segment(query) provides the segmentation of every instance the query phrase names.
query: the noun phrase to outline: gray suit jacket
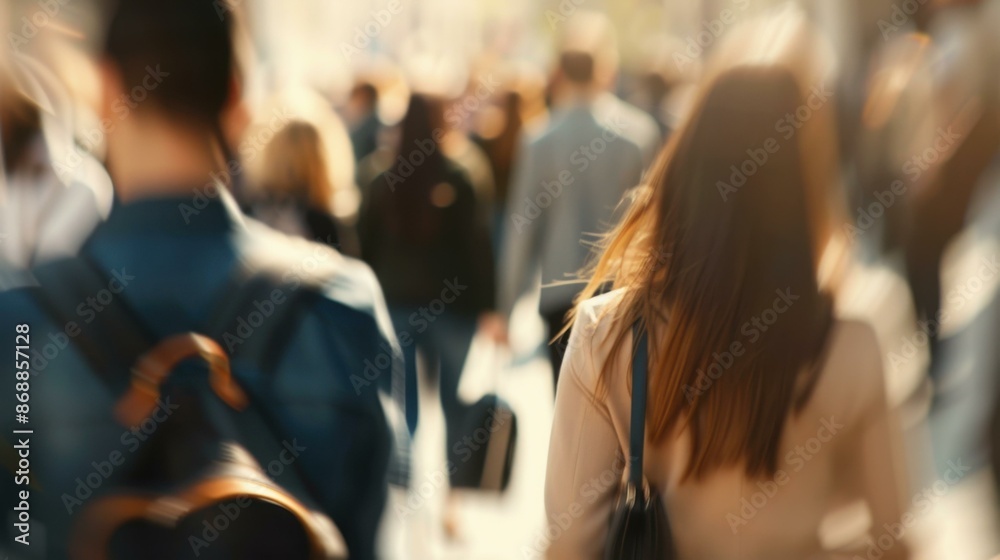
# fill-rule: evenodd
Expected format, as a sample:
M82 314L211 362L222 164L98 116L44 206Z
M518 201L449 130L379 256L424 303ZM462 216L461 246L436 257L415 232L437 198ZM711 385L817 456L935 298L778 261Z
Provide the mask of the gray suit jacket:
M604 94L587 103L579 103L557 112L543 131L523 139L511 187L511 193L504 219L503 238L498 269L499 311L509 313L518 298L529 289L537 266L541 266L543 287L540 309L543 313L569 307L580 285L551 285L569 280L583 267L591 251L589 243L614 223L614 211L626 190L639 184L644 170L651 162L660 144L659 132L654 120L640 110L609 94Z

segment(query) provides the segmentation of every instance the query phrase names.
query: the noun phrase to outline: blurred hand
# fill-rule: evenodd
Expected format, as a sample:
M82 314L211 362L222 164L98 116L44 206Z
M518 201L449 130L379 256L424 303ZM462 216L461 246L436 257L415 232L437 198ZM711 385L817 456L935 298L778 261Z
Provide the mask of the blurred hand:
M478 325L479 331L483 333L496 343L505 346L509 344L507 320L501 314L494 312L484 312L479 317Z

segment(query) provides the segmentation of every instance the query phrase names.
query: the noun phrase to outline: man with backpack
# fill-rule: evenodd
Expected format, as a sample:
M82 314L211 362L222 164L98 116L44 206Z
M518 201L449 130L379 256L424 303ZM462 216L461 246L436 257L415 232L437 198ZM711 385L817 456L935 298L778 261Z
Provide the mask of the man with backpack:
M285 237L243 217L219 177L239 167L225 144L226 118L240 101L234 60L231 11L218 11L212 0L130 0L119 3L108 28L101 64L102 106L108 168L116 188L116 203L109 218L88 239L78 257L41 266L34 272L40 287L0 293L0 331L18 360L0 396L5 443L0 462L12 472L29 471L0 485L5 504L27 503L23 511L9 512L4 550L17 558L114 557L141 558L319 558L349 554L351 558L372 558L392 467L401 465L406 430L395 430L396 408L388 393L401 359L379 286L369 268L326 247ZM350 379L387 347L392 349L392 367L372 386L358 392ZM114 113L124 95L130 100L127 118ZM151 88L150 68L162 78Z

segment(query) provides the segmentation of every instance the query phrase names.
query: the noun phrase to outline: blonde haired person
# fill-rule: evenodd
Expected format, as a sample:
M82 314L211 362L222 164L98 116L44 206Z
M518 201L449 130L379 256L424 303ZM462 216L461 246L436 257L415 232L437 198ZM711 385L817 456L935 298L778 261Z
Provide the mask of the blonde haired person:
M349 136L342 122L322 98L313 92L295 90L278 96L272 104L277 108L263 114L284 116L283 122L260 152L259 161L253 162L253 192L250 206L252 215L278 230L329 245L349 255L359 254L356 237L351 227L356 219L360 196L354 182L354 160ZM260 134L258 127L250 130L249 135Z

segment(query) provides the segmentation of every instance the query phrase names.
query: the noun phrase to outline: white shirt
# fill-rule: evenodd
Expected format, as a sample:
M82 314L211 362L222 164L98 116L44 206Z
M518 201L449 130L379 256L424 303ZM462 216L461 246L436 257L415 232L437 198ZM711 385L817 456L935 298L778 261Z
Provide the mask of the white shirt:
M54 258L76 254L89 234L109 213L112 199L110 179L102 166L89 155L83 156L63 181L53 169L46 143L40 135L29 148L24 164L4 176L4 181L0 185L0 288L11 288L20 283L17 272Z

